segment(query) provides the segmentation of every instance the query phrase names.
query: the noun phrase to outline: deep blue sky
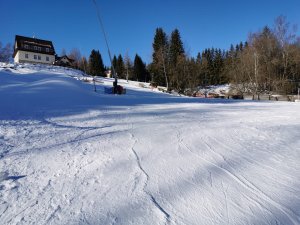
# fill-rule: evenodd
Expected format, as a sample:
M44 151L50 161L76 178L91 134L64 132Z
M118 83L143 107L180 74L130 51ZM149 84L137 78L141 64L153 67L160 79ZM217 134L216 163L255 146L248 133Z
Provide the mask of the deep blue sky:
M275 18L281 14L286 16L291 23L300 25L300 0L253 0L249 1L229 0L109 0L97 0L108 38L112 53L124 55L127 50L132 59L137 52L145 62L151 62L152 45L155 29L161 26L169 35L176 27L180 30L183 42L187 51L193 56L207 47L213 47L228 49L231 43L235 44L246 40L249 32L254 32L266 25L272 26ZM104 59L105 64L109 65L108 55L98 21L96 11L91 0L0 0L0 20L1 24L0 41L5 44L9 42L13 43L16 34L44 39L53 41L56 52L60 54L63 47L68 51L76 47L80 50L82 54L88 57L92 49L99 49Z

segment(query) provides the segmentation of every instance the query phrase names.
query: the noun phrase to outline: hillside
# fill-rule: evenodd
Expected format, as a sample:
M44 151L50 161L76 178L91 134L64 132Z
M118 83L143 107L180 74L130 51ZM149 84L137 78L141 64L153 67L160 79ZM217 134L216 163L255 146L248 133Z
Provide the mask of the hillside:
M127 90L127 94L122 96L104 94L104 87L112 85L112 80L99 78L95 93L92 84L80 81L84 75L78 71L55 67L23 65L16 67L5 67L1 64L0 74L0 224L203 224L207 225L224 224L282 224L287 225L300 224L300 140L299 136L300 124L300 104L288 102L263 102L189 98L175 96L140 87L136 82L119 81Z

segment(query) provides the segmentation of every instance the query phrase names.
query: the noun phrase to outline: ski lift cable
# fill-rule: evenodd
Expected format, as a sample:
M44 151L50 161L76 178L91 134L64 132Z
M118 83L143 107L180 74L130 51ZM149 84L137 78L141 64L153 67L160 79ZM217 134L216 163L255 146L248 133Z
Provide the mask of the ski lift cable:
M108 52L109 57L112 69L113 75L115 79L116 81L117 79L114 66L112 62L112 59L110 49L108 43L107 37L104 27L100 14L100 11L97 3L96 0L92 0L96 9L98 21L99 21L101 30L103 34L105 41Z

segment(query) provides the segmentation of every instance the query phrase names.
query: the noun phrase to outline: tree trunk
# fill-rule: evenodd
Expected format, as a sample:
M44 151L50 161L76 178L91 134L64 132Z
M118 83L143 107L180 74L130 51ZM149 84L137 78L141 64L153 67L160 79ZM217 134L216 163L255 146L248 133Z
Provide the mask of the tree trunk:
M161 54L163 63L164 77L165 75L166 85L167 91L169 91L169 87L167 75L166 70L165 59L162 49L161 50Z

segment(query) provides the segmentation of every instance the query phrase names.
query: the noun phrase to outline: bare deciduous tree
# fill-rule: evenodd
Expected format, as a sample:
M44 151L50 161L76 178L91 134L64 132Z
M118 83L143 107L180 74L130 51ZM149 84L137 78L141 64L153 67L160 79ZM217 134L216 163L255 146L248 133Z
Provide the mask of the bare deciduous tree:
M68 56L70 58L74 60L74 64L73 64L75 68L79 68L79 64L80 64L82 58L79 49L75 48L73 48L70 52Z
M12 57L12 51L13 53L12 45L9 43L4 46L6 47L2 47L2 45L0 42L0 62L8 62L6 63L10 62L10 61Z
M128 53L128 50L125 54L124 59L125 71L126 69L125 73L126 71L126 77L127 83L130 77L132 65L132 63Z

